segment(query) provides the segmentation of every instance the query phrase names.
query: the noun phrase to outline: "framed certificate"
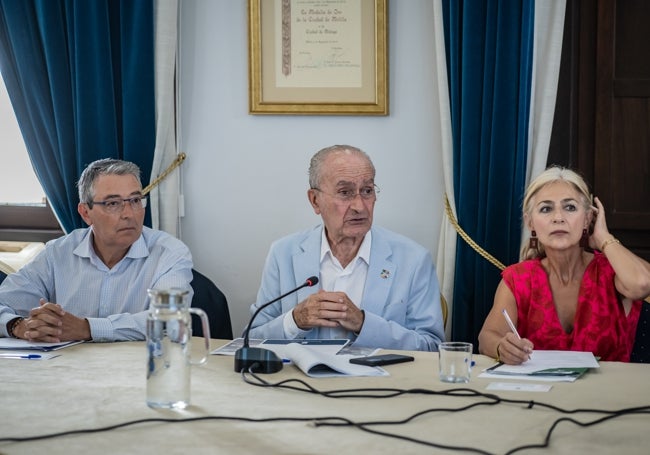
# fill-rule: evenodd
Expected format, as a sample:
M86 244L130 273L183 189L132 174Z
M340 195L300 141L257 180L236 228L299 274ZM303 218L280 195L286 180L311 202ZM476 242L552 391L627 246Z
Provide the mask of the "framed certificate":
M253 114L297 114L388 115L387 9L386 0L249 0L249 112Z

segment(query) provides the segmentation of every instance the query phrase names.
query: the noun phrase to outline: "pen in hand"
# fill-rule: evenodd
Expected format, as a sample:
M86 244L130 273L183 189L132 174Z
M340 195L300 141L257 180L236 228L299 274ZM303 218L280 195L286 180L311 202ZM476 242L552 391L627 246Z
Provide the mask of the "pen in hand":
M513 322L510 317L505 308L502 311L502 312L508 325L510 329L517 337L517 338L521 340L521 337L518 332ZM530 360L531 356L529 353L529 358Z
M516 335L518 339L522 339L521 338L514 324L505 309L503 309L502 312L508 325L512 332Z

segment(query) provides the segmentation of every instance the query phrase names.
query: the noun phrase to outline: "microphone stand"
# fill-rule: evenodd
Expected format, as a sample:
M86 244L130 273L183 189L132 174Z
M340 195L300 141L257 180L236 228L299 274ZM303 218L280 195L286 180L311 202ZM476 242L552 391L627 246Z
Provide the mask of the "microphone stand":
M237 373L243 370L261 373L274 373L283 369L283 361L273 351L262 348L249 346L249 335L253 320L261 311L261 310L283 298L305 287L311 287L318 283L318 277L312 276L306 280L303 284L292 290L260 306L253 315L250 320L245 332L243 346L235 352L234 369Z

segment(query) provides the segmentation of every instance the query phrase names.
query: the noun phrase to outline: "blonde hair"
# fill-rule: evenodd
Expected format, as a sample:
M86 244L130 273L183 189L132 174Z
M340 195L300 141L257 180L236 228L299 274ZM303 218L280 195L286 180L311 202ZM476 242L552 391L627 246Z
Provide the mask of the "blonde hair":
M532 201L533 197L543 188L549 184L561 181L568 183L579 193L582 204L587 213L591 212L592 208L591 195L588 185L582 177L576 172L570 169L558 166L553 166L548 168L540 174L528 185L523 202L523 228L526 228L525 224L526 216L530 216L533 210ZM521 260L537 258L545 256L544 246L538 242L538 249L531 249L528 241L524 241L521 249L520 258Z

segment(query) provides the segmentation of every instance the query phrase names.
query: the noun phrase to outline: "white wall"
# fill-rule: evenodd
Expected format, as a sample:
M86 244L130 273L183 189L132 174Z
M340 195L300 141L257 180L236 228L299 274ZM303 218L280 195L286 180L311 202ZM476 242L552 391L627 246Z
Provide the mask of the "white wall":
M306 197L308 185L307 170L310 156L322 147L344 143L360 147L371 156L377 170L376 183L382 189L375 208L375 223L405 234L428 248L436 259L439 229L443 212L443 191L437 94L434 89L433 20L432 0L389 1L390 116L381 117L361 116L261 116L248 114L247 35L247 2L227 0L212 1L184 0L180 2L181 12L180 82L181 86L181 150L188 154L182 168L185 208L181 236L192 250L196 268L214 280L228 298L235 337L248 321L250 304L255 301L264 260L271 242L280 236L315 225L319 220L310 207Z

